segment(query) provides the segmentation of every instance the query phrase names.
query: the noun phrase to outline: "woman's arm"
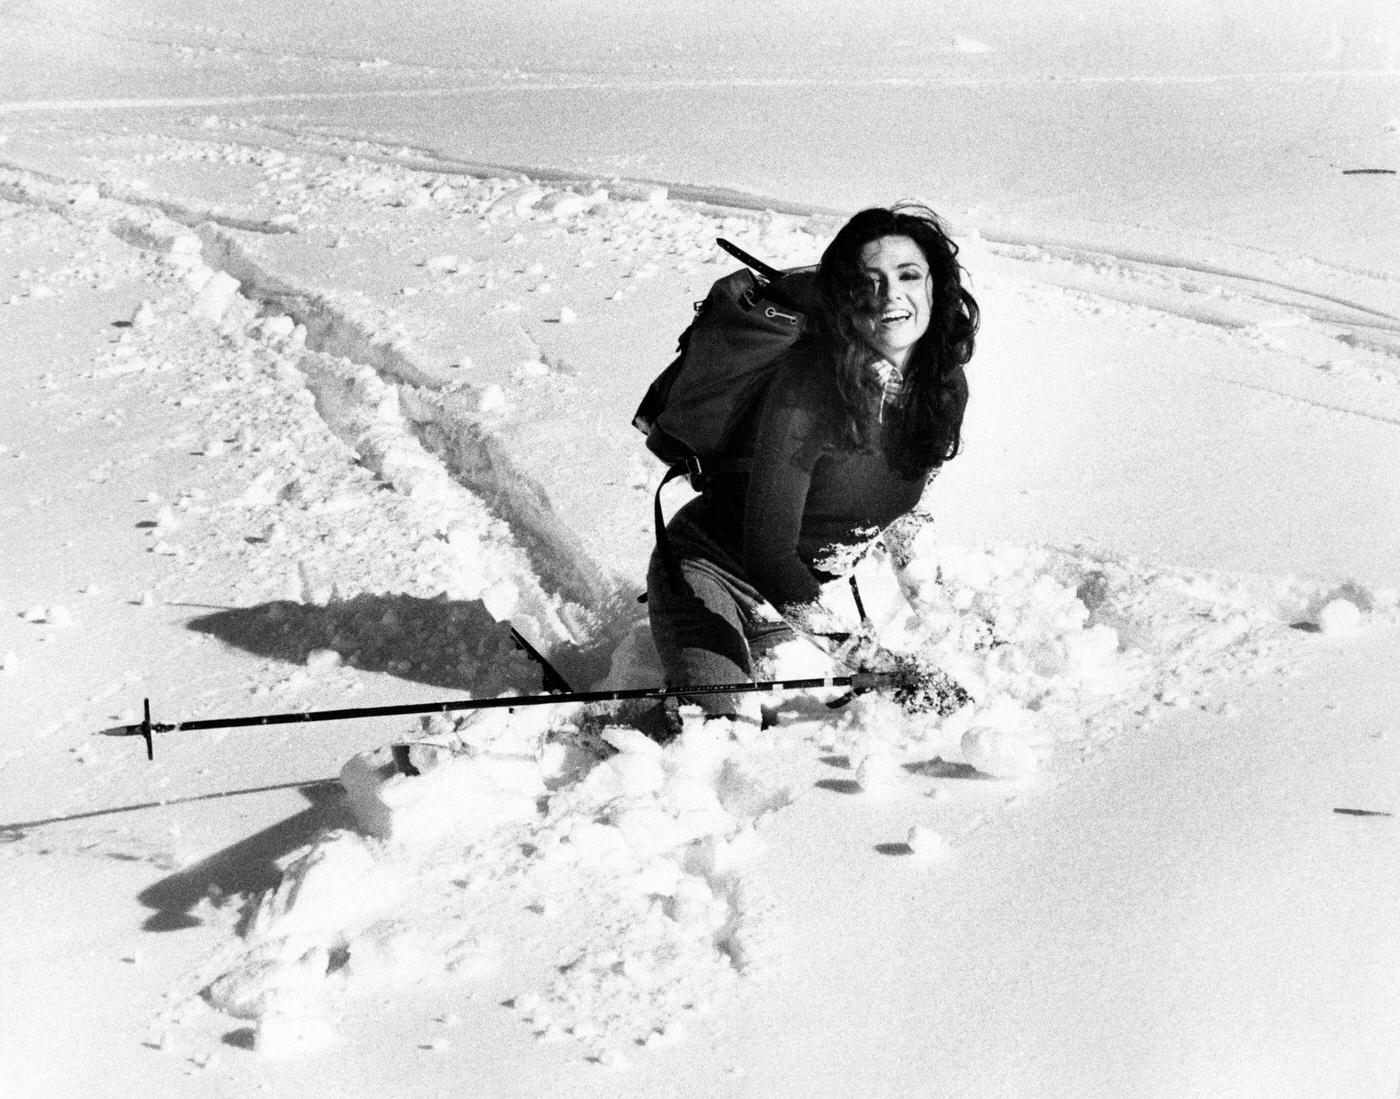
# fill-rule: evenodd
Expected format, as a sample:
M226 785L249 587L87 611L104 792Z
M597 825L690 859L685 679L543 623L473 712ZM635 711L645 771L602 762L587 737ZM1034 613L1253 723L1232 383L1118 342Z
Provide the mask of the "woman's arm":
M926 503L927 494L939 470L936 466L929 474L924 489L924 498L910 511L891 522L881 534L880 539L890 557L892 565L897 574L906 568L914 556L916 540L921 532L933 523L934 518Z
M798 372L804 364L795 362L794 368L783 369L766 393L757 427L745 509L743 554L745 567L753 583L787 620L802 630L819 609L820 584L797 552L812 471L820 457L826 432L822 429L810 388Z

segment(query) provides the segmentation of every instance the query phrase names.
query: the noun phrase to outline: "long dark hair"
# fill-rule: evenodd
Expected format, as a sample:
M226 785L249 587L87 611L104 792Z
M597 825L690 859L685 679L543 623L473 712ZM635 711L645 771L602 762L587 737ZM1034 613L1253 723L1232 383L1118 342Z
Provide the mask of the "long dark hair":
M822 255L815 280L820 301L811 318L811 332L833 372L839 444L866 453L873 449L872 401L879 401L879 387L869 367L877 356L868 341L870 311L868 281L861 268L864 246L883 237L900 236L912 238L927 260L932 285L929 327L912 350L904 374L907 397L902 409L885 419L883 441L887 464L898 475L913 478L954 457L961 448L960 433L967 392L962 366L971 358L980 316L976 301L962 283L957 249L934 212L919 204L901 203L888 208L876 207L857 212L840 230Z

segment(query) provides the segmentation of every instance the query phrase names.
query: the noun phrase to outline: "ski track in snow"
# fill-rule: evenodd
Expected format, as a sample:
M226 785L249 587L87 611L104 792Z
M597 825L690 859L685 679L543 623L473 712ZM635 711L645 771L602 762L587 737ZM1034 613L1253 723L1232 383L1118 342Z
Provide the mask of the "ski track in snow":
M427 722L409 776L379 751L351 760L343 777L363 828L330 833L286 858L281 886L242 901L244 932L198 970L154 1023L162 1046L204 1002L251 1025L256 1046L268 1054L303 1052L334 1039L336 1011L365 1010L376 989L425 979L440 992L444 1018L510 997L510 1010L542 1041L568 1039L606 1068L681 1035L680 1021L723 1002L741 978L782 962L782 934L744 870L767 816L821 783L925 804L970 770L959 754L1026 779L1056 779L1177 707L1211 708L1223 683L1277 669L1305 632L1397 620L1397 595L1348 583L1186 573L1091 551L1028 547L949 547L917 543L896 587L872 575L864 586L886 639L945 665L980 702L945 722L910 719L882 699L863 698L835 717L795 701L776 731L758 734L691 719L682 740L664 751L626 727L608 731L581 710ZM526 618L538 640L621 651L623 582L590 560L481 420L476 389L442 385L439 369L331 299L265 264L238 232L271 238L295 233L294 223L239 217L114 185L45 175L11 164L0 179L0 197L103 225L129 245L166 258L187 283L167 304L200 321L228 353L189 385L315 414L416 518L415 536L435 542L458 601L475 601L495 619ZM1164 285L1169 308L1187 320L1248 334L1301 309L1302 324L1285 324L1282 352L1323 360L1315 341L1347 348L1352 369L1376 384L1394 385L1397 318L1381 309L1260 273L1151 253L988 235L981 243L1031 280L1152 310ZM299 134L290 147L350 164L393 164L396 172L485 178L474 214L527 228L568 204L575 218L592 217L584 192L600 183L548 172L522 182L511 171L320 144L308 152ZM337 663L336 631L362 614L352 591L331 592L328 578L304 576L299 598L266 614L298 634L300 603L340 606L320 648L303 639L302 659ZM97 368L95 377L152 374L172 329L146 323L136 343ZM255 476L233 508L257 511L298 496L296 475ZM661 208L654 181L614 181L621 219ZM732 195L673 186L662 200L698 203L683 215L704 220ZM1182 299L1180 273L1221 279L1210 312ZM455 653L463 677L481 674L502 652L489 648ZM298 502L333 515L339 504L307 479ZM986 816L940 817L953 842ZM187 516L158 517L155 535L170 535ZM830 211L785 211L827 225ZM200 911L228 908L230 898L209 898Z
M516 569L516 581L527 588L534 573L546 575L559 598L576 607L601 605L610 594L600 572L540 502L542 494L517 469L495 439L473 427L474 417L453 406L452 396L423 385L428 373L406 349L351 319L317 293L290 285L261 269L222 228L274 234L288 231L276 223L226 217L173 201L143 199L119 188L98 186L98 196L135 212L136 217L117 215L110 229L129 244L159 252L170 252L176 238L173 228L140 215L149 209L199 233L204 260L221 275L235 280L237 291L263 316L286 316L303 329L304 347L315 353L300 360L307 388L331 430L355 447L363 464L407 495L441 495L445 530L451 525L452 497L463 483L511 526L535 567ZM38 174L11 172L10 179L0 178L0 196L65 213L70 208L70 185ZM567 624L539 596L529 614L544 637L557 641L581 641L578 624ZM435 451L436 459L424 453L424 443ZM470 500L458 504L470 510Z
M43 99L0 102L0 115L182 108L235 107L302 102L320 102L380 98L438 98L470 93L589 91L617 90L631 92L743 87L764 88L846 88L885 87L931 89L943 87L990 88L1051 84L1055 86L1200 86L1243 83L1307 83L1342 79L1393 82L1396 74L1392 69L1318 70L1302 72L1239 72L1235 73L1136 75L1130 74L970 77L945 76L933 78L905 77L732 77L722 80L700 78L615 80L583 79L536 74L534 80L515 79L507 83L499 78L421 86L274 92L216 96L170 96L76 99ZM363 65L372 59L334 59ZM395 64L395 69L412 71L412 67Z
M1239 267L1210 263L1182 254L1110 247L1102 242L1003 232L989 226L974 231L994 255L1018 261L1024 277L1087 292L1107 300L1172 313L1191 321L1237 331L1282 324L1301 315L1316 326L1315 332L1382 363L1376 379L1400 383L1400 317L1390 304L1400 299L1400 285L1394 277L1361 271L1335 270L1315 260L1307 261L1315 282L1321 285L1340 277L1366 288L1371 302L1349 300L1296 277L1289 280L1268 272L1288 269L1285 258L1256 249L1252 256L1240 248ZM444 156L437 150L371 139L326 127L268 127L287 140L270 142L287 153L314 150L426 172L485 178L521 177L566 188L596 187L604 182L620 194L641 194L662 187L671 198L721 212L734 209L772 212L807 218L842 217L850 211L713 187L652 178L606 179L555 168L470 161ZM1205 286L1192 276L1204 276L1215 281ZM1337 351L1337 358L1349 358L1350 351Z
M1226 266L1167 252L1114 248L1093 240L1072 240L978 227L973 245L983 244L992 255L1012 261L1021 276L1135 307L1171 313L1193 322L1246 334L1264 331L1275 344L1335 373L1363 372L1370 380L1400 385L1400 316L1387 307L1400 298L1398 280L1378 273L1332 270L1315 260L1308 261L1312 279L1279 277L1291 265L1282 257L1259 250L1240 255L1240 265ZM644 196L662 189L669 197L720 214L727 210L767 211L803 218L840 218L841 210L719 188L648 178L599 178L554 168L469 161L443 156L440 152L337 131L330 127L292 128L274 125L255 138L226 135L223 140L255 148L273 148L292 154L320 153L347 160L375 162L410 171L472 178L532 180L567 189L609 187L616 196ZM286 233L289 227L271 222L229 216L177 203L104 190L103 194L154 206L187 225L209 220L232 229L262 233ZM1368 290L1369 302L1329 294L1322 286L1341 277ZM1306 331L1283 332L1306 320Z

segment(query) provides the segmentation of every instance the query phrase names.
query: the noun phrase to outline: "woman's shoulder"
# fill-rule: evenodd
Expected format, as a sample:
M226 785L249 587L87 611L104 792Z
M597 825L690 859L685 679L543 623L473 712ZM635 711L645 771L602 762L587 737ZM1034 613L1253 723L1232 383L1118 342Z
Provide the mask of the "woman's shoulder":
M803 337L785 351L775 369L770 393L785 404L804 409L816 410L828 407L835 391L833 374L829 360L815 340Z
M763 401L762 430L770 443L786 440L781 446L793 448L805 456L801 464L810 465L820 453L834 446L834 414L836 395L829 362L822 356L819 349L800 341L785 353L777 365Z

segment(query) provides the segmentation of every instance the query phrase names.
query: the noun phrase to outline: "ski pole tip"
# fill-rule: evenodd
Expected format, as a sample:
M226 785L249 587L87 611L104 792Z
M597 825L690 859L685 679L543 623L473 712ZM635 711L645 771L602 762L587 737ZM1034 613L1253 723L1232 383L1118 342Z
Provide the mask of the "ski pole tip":
M111 726L97 731L97 735L120 737L140 736L145 743L148 760L153 760L153 734L159 727L152 723L149 699L143 699L143 719L140 723L134 724Z

